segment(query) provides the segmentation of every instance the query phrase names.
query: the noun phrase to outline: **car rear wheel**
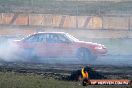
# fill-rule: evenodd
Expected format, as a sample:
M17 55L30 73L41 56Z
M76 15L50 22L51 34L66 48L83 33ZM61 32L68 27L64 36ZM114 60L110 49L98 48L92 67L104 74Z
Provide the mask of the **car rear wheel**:
M76 55L79 60L86 63L88 62L92 62L96 59L96 55L95 57L91 52L91 51L86 48L81 48L77 50L77 54Z
M38 60L37 55L36 57L35 53L33 49L24 49L23 58L26 60L24 61L31 62L37 62Z

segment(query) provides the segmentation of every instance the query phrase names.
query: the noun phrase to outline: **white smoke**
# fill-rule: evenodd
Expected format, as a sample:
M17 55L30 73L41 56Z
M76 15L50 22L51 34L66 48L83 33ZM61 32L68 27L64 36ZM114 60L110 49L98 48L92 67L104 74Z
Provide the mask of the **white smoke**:
M1 41L0 46L0 60L3 61L10 61L8 62L13 61L24 61L24 59L20 57L18 51L19 53L20 49L18 45L12 40L14 39L6 39L8 40Z
M26 54L24 52L23 54L23 49L22 49L13 41L16 39L5 39L7 38L1 39L0 37L0 61L15 62L19 62L24 61L22 62L27 62L27 61L32 63L32 61L31 59L31 62L29 58L22 57ZM131 57L132 57L131 55L115 55L117 56L113 55L110 54L105 56L100 57L96 58L98 59L93 62L92 63L92 64L111 65L124 65L122 64L126 65L127 64L132 65L131 61L132 61ZM53 64L57 63L70 64L81 64L85 62L84 60L80 61L80 59L74 58L69 58L58 57L54 58L39 58L41 63L49 63ZM38 58L35 58L36 61L37 63ZM109 46L108 49L109 51ZM87 64L86 62L85 64ZM88 63L89 65L89 62ZM33 58L34 59L33 57L32 60Z

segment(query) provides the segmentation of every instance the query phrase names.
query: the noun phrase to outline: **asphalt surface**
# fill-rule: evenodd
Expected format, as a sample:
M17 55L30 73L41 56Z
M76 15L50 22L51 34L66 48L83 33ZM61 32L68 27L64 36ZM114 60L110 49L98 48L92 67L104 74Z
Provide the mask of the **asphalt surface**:
M98 72L104 76L110 79L123 79L123 78L127 79L131 79L132 77L132 66L121 66L105 65L96 65L80 64L54 64L38 63L28 63L16 62L18 63L14 62L0 62L0 72L12 72L28 74L34 74L43 75L45 77L51 77L57 79L61 79L65 77L70 76L72 73L82 69L82 67L88 66L92 68L94 71Z

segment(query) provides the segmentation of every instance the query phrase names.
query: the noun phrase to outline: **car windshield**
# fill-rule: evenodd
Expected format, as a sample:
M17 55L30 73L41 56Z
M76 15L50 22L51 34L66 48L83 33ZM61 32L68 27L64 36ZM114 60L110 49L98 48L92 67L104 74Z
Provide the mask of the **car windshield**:
M78 39L74 37L67 33L65 35L67 36L70 41L75 41L73 42L78 41L80 41Z

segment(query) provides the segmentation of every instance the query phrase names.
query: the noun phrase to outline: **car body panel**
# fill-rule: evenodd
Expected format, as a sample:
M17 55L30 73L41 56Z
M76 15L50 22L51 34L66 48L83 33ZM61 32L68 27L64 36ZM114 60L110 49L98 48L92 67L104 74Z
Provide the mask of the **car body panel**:
M16 41L17 45L23 49L30 49L34 50L34 52L37 56L44 57L71 57L75 56L78 49L81 48L85 48L89 50L90 52L96 56L101 55L103 55L107 53L107 50L105 46L100 44L89 42L80 41L77 39L66 33L60 32L41 32L43 33L38 33L30 35L25 38L21 39L23 40L18 40ZM54 41L51 41L56 39L49 39L52 38L50 37L55 38L54 36L57 36L58 40Z

